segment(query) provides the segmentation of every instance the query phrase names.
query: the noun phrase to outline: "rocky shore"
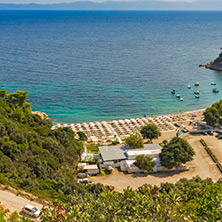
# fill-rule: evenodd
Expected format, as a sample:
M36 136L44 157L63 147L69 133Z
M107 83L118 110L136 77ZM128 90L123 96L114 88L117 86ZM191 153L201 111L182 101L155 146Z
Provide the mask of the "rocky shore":
M200 64L199 67L204 67L208 69L219 71L222 71L222 52L221 52L218 57L218 58L214 60L207 64Z
M33 111L32 114L34 114L38 115L43 119L49 119L48 115L46 113L37 111Z

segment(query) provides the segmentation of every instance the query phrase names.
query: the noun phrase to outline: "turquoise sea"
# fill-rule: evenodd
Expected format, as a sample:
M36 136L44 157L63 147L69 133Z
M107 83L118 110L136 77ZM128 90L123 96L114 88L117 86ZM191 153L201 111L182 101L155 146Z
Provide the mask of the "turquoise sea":
M118 119L134 117L141 117L145 114L150 115L169 114L174 112L187 111L205 108L222 98L222 73L197 67L201 63L206 63L216 58L222 46L222 12L181 12L141 11L9 11L0 11L0 88L5 89L9 92L20 90L28 90L33 110L46 112L54 122L71 123ZM193 84L197 81L201 84L198 88L201 97L197 100L192 92L197 89ZM177 99L169 92L174 89L184 98L183 103ZM211 92L214 87L209 84L213 81L217 83L217 87L220 91L219 95ZM187 88L188 84L192 85L192 89Z

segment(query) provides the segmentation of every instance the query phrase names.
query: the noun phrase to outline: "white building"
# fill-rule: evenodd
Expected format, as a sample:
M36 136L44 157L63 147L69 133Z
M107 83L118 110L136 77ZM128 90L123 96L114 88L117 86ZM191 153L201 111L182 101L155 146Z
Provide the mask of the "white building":
M126 155L125 154L125 150L122 149L123 146L102 146L98 148L100 149L99 150L101 155L102 161L102 167L106 167L110 166L114 167L118 167L120 166L120 162L127 159Z
M99 169L97 165L95 164L91 164L91 165L87 163L80 163L79 162L78 167L81 167L83 171L89 175L95 175L99 174Z
M134 166L135 160L124 160L126 161L122 161L120 167L121 171L125 171L129 173L148 173L148 171L139 169L135 164ZM156 172L158 171L158 167L160 167L161 166L160 161L160 159L159 158L155 158L153 159L156 164L153 168L152 172Z
M99 174L99 170L97 165L95 164L91 165L87 165L83 167L83 170L88 172L86 173L89 175L95 175Z
M162 147L158 144L144 144L144 148L142 149L132 149L126 150L126 155L128 160L135 160L137 156L141 155L153 157L151 158L158 158L160 153L161 153Z
M134 160L134 163L137 156L142 155L149 156L155 158L159 158L159 153L161 152L162 148L159 144L144 144L144 148L140 149L133 149L128 147L124 145L114 146L103 146L99 147L100 152L103 163L102 162L102 167L106 167L110 166L115 167L121 167L121 165L123 162L124 161Z
M190 168L186 166L185 165L177 168L169 169L166 168L162 166L160 162L159 155L161 153L162 147L158 144L144 144L144 148L140 149L132 149L126 146L111 146L99 147L100 152L103 163L101 165L102 167L106 167L110 166L115 167L120 167L121 171L124 171L130 173L148 173L147 171L141 170L136 166L134 164L136 157L141 155L148 156L152 157L154 161L156 164L152 172L169 171L179 170L180 171L187 170Z

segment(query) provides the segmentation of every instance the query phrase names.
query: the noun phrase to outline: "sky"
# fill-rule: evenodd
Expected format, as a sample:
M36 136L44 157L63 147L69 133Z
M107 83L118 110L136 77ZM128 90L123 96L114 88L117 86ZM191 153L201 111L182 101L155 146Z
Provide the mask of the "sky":
M36 3L41 4L45 4L62 3L68 3L76 1L87 1L85 0L0 0L0 3L6 3L11 4L9 3L23 4ZM174 2L192 2L197 0L160 0L159 1ZM134 0L112 0L115 1L136 1ZM106 1L108 0L99 0L99 2ZM94 1L98 2L98 0L91 0L89 1ZM154 1L158 1L158 0L151 0Z

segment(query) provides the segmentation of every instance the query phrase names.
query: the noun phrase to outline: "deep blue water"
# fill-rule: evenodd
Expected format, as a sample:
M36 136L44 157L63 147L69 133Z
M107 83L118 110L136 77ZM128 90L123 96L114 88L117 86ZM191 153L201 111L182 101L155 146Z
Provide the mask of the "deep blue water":
M54 122L61 122L65 123L116 119L134 117L140 117L146 114L166 114L181 111L187 111L204 108L222 98L222 74L214 71L198 68L199 63L206 63L217 57L222 46L222 12L142 12L128 11L124 12L78 11L0 11L0 87L10 92L18 90L28 90L33 109L45 112L51 117ZM193 87L194 81L199 81L200 100L195 98L193 92L197 88ZM182 103L170 93L172 88L176 89L184 99ZM217 82L217 88L221 91L218 95L212 93L211 81ZM188 84L192 85L192 90L187 89Z

